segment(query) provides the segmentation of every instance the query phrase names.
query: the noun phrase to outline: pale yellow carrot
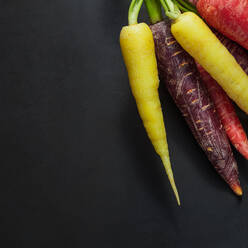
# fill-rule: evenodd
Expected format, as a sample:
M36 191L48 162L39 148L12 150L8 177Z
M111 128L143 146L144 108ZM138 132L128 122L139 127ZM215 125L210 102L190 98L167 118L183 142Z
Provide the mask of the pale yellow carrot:
M120 36L120 43L123 57L128 73L131 89L137 105L139 113L149 137L156 151L161 158L178 203L180 206L180 202L177 189L175 184L170 162L166 134L158 91L159 82L157 65L153 38L152 33L148 25L143 23L126 26L122 30Z

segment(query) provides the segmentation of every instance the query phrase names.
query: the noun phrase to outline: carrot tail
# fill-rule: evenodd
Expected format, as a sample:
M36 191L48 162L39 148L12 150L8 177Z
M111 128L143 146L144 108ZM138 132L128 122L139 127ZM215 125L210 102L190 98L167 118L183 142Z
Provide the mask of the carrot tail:
M167 174L168 178L172 188L178 204L180 207L180 200L179 196L175 182L173 174L171 167L172 166L168 166L166 165L170 165L170 161L167 156L162 156L161 158L165 168L167 169L165 170Z
M241 195L243 194L241 186L238 184L232 184L231 187L235 194L239 196L243 196Z
M242 196L243 192L242 191L242 187L241 189L240 183L238 179L238 172L237 168L233 170L230 173L229 179L230 179L228 183L233 192L238 196Z

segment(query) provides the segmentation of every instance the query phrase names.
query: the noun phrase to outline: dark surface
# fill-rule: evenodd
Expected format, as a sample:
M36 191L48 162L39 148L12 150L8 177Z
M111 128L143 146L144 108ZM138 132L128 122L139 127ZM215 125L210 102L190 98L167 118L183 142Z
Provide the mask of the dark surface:
M120 53L118 38L121 27L127 23L126 17L129 0L94 0L9 0L0 2L0 117L1 156L0 161L0 229L1 233L0 246L4 248L50 247L69 248L141 248L189 248L193 247L210 248L248 247L248 186L248 162L235 152L240 170L240 177L244 192L243 200L239 200L214 170L195 141L168 93L161 86L161 96L165 117L172 163L182 205L178 208L160 161L154 152L138 116L134 101L128 86L127 74ZM239 111L242 122L248 130L247 116Z

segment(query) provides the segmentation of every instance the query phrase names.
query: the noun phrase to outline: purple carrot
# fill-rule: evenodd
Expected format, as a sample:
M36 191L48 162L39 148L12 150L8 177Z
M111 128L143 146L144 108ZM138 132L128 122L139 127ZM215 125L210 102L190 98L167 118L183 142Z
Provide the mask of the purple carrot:
M239 184L237 163L234 158L228 139L217 115L214 105L209 96L202 82L195 63L192 57L186 53L173 37L170 30L171 22L167 19L150 26L154 37L156 54L158 62L158 66L160 73L160 78L164 81L169 92L178 107L182 113L194 136L197 141L206 154L208 158L222 178L227 182L234 192L238 195L242 195L242 190Z
M244 71L248 74L248 53L246 49L245 49L235 42L226 37L217 31L216 30L212 30L221 42L229 51L234 57L239 65L241 66Z

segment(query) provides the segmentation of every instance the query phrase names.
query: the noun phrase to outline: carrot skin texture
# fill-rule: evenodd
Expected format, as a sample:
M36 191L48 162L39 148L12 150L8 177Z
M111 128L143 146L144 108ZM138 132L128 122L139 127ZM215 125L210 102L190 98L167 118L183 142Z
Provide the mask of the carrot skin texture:
M202 17L205 19L207 23L229 38L235 41L248 50L248 1L244 0L199 0L197 3L197 9Z
M151 25L150 27L152 31L155 43L155 47L160 75L175 103L182 113L195 138L220 176L226 181L236 194L242 194L242 192L239 181L237 164L235 160L228 140L224 130L215 112L215 108L205 88L200 80L200 76L193 58L183 50L172 35L170 29L171 22L167 20Z
M180 205L180 201L177 189L175 183L170 161L167 141L166 134L158 92L159 80L154 44L152 33L148 25L143 23L127 26L122 28L120 36L120 44L124 60L127 70L131 89L137 105L139 113L149 137L158 155L160 156L163 163L171 185L179 205Z
M248 77L232 55L230 53L209 28L203 21L202 19L192 12L185 12L179 16L173 24L172 23L171 30L173 35L178 42L221 86L232 100L236 102L241 109L248 114Z
M222 124L230 140L236 149L248 160L248 142L246 134L232 104L232 103L226 94L214 79L198 64L197 65L198 69L201 75L203 83L204 83L212 100L214 103Z

